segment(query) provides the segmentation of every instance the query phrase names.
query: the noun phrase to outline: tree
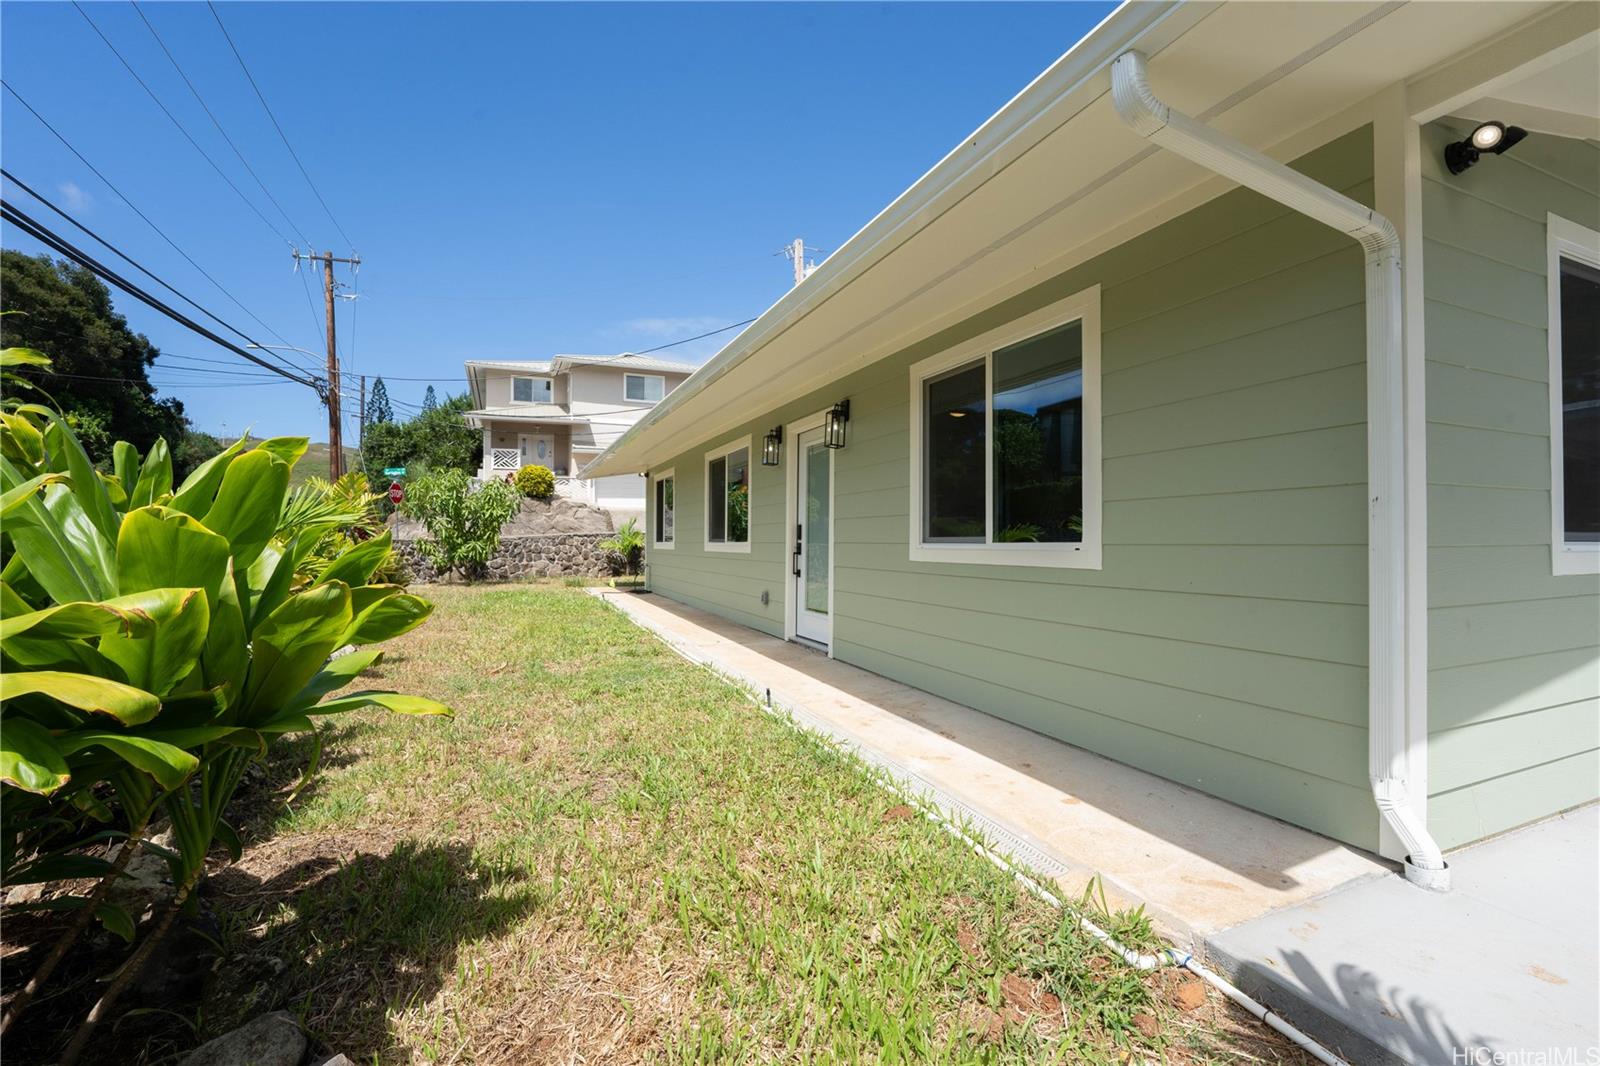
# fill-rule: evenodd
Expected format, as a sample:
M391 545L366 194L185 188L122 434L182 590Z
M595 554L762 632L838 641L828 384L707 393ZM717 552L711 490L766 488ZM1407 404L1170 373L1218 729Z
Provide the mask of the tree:
M111 460L111 442L123 439L144 453L159 439L181 441L187 428L182 405L176 398L158 399L147 373L161 352L146 337L131 330L125 318L113 309L110 290L88 270L45 256L7 250L0 253L0 308L10 313L0 319L0 346L43 350L52 353L53 368L22 366L16 373L52 398L94 462L104 467Z
M406 466L416 471L454 469L469 475L475 472L481 458L482 443L481 434L467 425L462 415L471 408L470 396L462 394L448 398L434 409L401 424L392 421L368 425L363 443L364 461L375 489L387 486L380 472L386 467Z
M375 380L371 394L368 399L365 415L368 426L393 422L393 410L387 394L387 389L381 375Z
M427 388L421 406L421 412L425 414L437 409L438 404L436 393L433 385L429 384Z

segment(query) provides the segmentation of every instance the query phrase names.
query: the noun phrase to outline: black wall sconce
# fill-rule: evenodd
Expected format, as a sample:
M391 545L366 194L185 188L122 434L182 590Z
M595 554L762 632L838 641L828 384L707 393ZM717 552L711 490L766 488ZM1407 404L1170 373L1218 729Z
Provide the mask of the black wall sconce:
M828 411L824 429L824 443L826 447L836 449L844 447L846 442L846 426L849 420L850 401L846 399L838 402Z
M781 462L781 447L783 439L783 430L781 424L770 430L764 437L761 458L761 466L778 466Z
M1449 173L1458 175L1476 164L1483 153L1502 154L1514 146L1527 136L1527 132L1519 127L1506 125L1497 121L1491 121L1478 124L1466 139L1446 145L1444 157Z

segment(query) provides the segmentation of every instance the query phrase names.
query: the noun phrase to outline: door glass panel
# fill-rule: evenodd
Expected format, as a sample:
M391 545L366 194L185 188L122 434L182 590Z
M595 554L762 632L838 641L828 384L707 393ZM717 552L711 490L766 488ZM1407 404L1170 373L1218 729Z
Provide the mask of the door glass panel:
M826 614L829 606L828 576L829 572L830 468L828 451L821 443L807 445L805 449L805 579L804 600L807 611Z

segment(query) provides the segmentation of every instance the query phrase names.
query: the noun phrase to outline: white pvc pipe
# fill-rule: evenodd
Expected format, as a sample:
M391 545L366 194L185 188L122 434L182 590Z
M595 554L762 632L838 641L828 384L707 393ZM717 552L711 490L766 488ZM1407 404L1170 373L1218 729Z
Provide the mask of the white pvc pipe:
M1156 98L1148 85L1144 55L1130 49L1112 63L1112 100L1123 122L1142 137L1357 240L1365 252L1369 538L1369 779L1376 806L1406 848L1405 875L1409 881L1434 890L1448 890L1450 875L1441 850L1412 806L1404 662L1406 603L1403 406L1401 251L1396 227L1381 214L1175 110Z

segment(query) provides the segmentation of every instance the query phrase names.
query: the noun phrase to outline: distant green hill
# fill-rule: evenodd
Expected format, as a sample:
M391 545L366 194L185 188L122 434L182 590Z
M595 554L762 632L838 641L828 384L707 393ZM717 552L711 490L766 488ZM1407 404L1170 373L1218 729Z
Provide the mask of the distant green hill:
M330 448L326 442L312 442L308 447L306 454L297 462L292 470L290 483L293 487L314 476L326 479L329 475ZM359 451L348 447L343 449L346 471L359 468ZM234 438L225 438L223 444L230 444ZM263 438L252 435L251 440L258 441Z

